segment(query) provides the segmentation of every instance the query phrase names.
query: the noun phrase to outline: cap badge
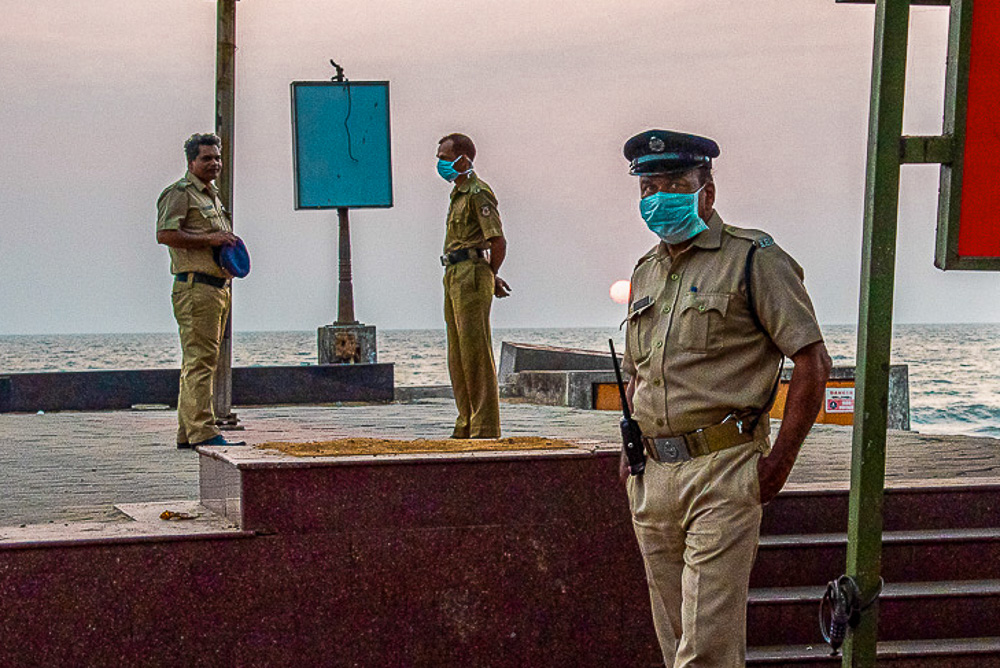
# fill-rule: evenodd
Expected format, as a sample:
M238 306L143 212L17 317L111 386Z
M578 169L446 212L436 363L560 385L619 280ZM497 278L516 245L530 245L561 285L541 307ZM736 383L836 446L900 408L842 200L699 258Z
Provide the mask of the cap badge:
M665 143L662 138L654 136L650 139L649 144L649 148L652 152L657 153L663 153L666 147Z

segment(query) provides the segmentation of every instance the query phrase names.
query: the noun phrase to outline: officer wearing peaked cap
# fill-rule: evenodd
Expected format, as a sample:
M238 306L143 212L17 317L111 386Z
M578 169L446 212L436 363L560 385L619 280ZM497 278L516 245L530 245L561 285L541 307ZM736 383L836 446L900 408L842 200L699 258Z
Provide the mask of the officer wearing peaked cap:
M802 442L817 416L831 365L798 264L763 232L726 225L715 210L716 192L711 163L721 151L711 138L652 129L628 139L623 151L640 183L640 216L660 242L639 260L632 276L624 367L631 377L626 393L642 431L647 457L645 473L626 479L635 533L645 562L655 628L666 666L744 667L746 607L750 572L756 552L762 508L786 482ZM777 389L783 355L795 362L780 432L771 447L767 415ZM622 457L621 477L628 476L627 461Z

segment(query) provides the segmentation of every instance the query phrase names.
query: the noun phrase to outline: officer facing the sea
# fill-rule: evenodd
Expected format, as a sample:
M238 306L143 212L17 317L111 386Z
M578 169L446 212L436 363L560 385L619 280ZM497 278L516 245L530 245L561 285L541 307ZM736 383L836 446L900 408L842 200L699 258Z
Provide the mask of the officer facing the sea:
M467 135L455 133L441 139L437 146L438 174L447 181L454 183L447 215L444 251L441 261L445 268L444 287L448 366L458 413L451 438L500 438L499 395L491 339L490 314L493 297L508 297L510 286L497 274L506 256L506 243L497 206L497 199L489 186L472 169L477 150L473 142Z
M818 414L831 365L799 265L764 232L726 225L714 209L716 191L711 160L719 155L719 146L709 138L653 129L630 138L623 148L632 174L639 177L641 216L660 242L639 260L632 276L624 367L631 377L627 393L641 430L648 459L644 474L628 478L627 487L634 528L645 563L655 627L666 666L744 667L746 647L746 609L750 572L757 549L762 507L784 486L803 441ZM777 389L783 355L795 362L779 433L770 447L768 413ZM629 473L623 455L621 477Z
M182 354L182 365L179 391L177 448L191 448L197 445L244 445L226 441L216 424L213 406L213 380L219 356L221 342L228 317L231 297L229 277L213 256L214 249L239 243L213 183L222 170L221 141L215 134L194 134L183 144L189 169L184 177L166 188L158 198L156 241L169 247L171 270L174 276L172 292L173 312L178 325Z

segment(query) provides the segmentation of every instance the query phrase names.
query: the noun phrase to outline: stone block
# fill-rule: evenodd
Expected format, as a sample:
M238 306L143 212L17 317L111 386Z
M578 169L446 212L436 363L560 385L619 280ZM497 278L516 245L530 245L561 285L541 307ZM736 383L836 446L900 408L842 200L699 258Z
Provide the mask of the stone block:
M358 364L362 363L373 364L377 363L377 346L376 327L372 325L365 325L361 322L347 325L334 324L318 327L318 356L319 364Z

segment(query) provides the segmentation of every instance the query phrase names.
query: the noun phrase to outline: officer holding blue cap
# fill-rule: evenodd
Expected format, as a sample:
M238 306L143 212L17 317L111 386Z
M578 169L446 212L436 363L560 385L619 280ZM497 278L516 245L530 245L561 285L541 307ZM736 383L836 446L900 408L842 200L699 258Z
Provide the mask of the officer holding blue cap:
M634 528L645 562L655 627L666 666L744 667L746 651L746 607L750 573L758 543L762 505L774 497L786 481L804 439L819 412L831 364L798 264L763 232L726 225L715 210L716 190L712 167L721 150L711 138L652 129L628 139L623 149L632 174L639 178L639 214L659 242L639 260L632 277L623 367L631 377L626 393L642 432L647 459L644 473L626 479ZM779 434L771 447L768 412L775 397L785 355L795 362ZM628 476L627 460L622 456L621 477Z
M249 272L249 258L241 241L233 233L229 218L221 203L214 181L222 170L221 141L215 134L194 134L183 145L189 168L184 177L166 188L157 200L157 242L168 246L172 273L174 277L172 292L173 313L178 324L182 353L182 364L179 390L177 447L183 449L201 445L243 445L243 442L229 442L220 434L213 408L213 381L231 301L230 277Z

